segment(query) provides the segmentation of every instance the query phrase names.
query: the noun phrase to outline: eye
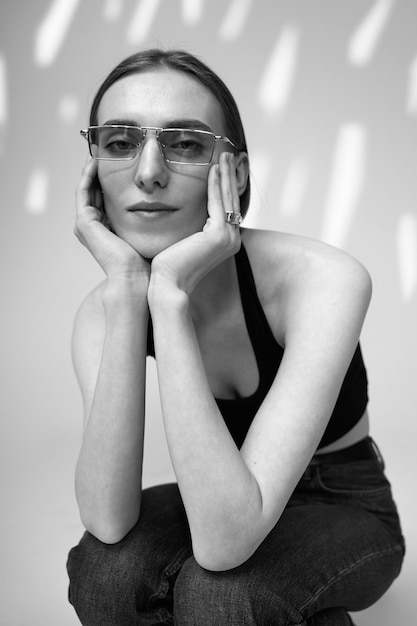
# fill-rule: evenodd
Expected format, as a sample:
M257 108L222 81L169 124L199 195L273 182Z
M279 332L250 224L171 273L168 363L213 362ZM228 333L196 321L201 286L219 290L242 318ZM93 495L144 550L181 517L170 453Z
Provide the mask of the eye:
M207 135L197 131L177 130L170 130L162 132L160 137L163 147L169 151L169 152L178 156L198 156L206 153L207 149L211 143L211 135Z
M137 145L124 140L113 140L109 141L103 146L105 151L114 154L118 154L129 153L133 150L136 150Z
M121 127L104 128L104 127L100 129L99 148L102 155L108 158L113 157L129 157L133 155L137 152L137 148L140 144L142 140L142 135L137 133L137 129L133 129Z

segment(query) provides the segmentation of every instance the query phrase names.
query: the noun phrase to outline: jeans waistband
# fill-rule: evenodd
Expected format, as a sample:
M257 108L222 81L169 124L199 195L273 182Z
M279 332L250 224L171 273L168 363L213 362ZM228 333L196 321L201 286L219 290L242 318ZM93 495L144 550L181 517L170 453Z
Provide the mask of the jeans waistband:
M333 452L313 455L312 463L316 465L325 464L346 463L356 461L365 460L373 458L378 460L383 467L384 463L380 451L371 437L367 436L355 444L346 448Z

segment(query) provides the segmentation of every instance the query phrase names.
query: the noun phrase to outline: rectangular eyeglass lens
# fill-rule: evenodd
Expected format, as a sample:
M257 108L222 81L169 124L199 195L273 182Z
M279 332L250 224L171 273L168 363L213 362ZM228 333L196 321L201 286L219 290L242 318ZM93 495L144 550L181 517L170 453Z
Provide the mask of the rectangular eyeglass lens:
M99 158L108 159L128 159L136 155L138 145L143 141L143 132L137 128L110 126L102 126L90 129L90 142L93 155Z
M172 161L187 163L206 163L210 162L214 147L215 140L212 134L197 130L190 130L184 129L180 130L174 129L168 129L161 132L159 137L166 159Z

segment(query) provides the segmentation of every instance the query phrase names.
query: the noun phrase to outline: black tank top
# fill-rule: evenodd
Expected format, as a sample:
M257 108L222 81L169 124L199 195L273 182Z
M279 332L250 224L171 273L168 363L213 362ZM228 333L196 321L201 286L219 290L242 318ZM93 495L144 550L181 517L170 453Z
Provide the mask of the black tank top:
M240 448L255 416L274 380L283 356L284 350L275 340L258 297L252 271L246 251L243 244L235 257L240 293L246 325L257 363L259 375L259 384L257 389L251 396L235 399L226 399L216 398L217 405L236 444ZM366 372L359 344L358 344L342 385L337 401L327 427L318 448L326 446L345 434L357 423L365 411L368 401ZM148 354L154 355L151 323L148 335Z

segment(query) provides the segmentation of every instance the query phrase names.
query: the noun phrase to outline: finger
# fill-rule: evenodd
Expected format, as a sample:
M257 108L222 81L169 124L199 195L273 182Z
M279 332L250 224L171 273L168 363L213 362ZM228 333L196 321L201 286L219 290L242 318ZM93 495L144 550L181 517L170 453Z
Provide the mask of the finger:
M230 159L229 163L230 167L230 185L232 196L232 209L234 213L240 213L240 199L237 185L237 181L235 161L234 157L230 152Z
M232 153L227 152L222 155L223 157L220 170L221 176L221 182L222 200L225 213L240 213L240 202L237 184L235 161L234 157Z
M230 161L231 153L225 152L220 155L219 163L220 167L220 184L223 208L225 213L233 211L233 196L232 189L231 170Z
M92 181L96 175L98 166L98 161L90 156L88 156L86 160L82 169L82 173L80 183L81 188L85 186L90 186Z
M239 226L242 219L240 211L240 200L237 186L236 169L234 156L230 153L225 153L221 171L221 183L222 199L225 215L225 221L236 230L234 227Z
M90 205L93 199L91 197L91 193L93 190L93 184L97 175L97 161L91 157L88 157L83 168L81 178L78 186L76 192L77 205L80 207Z
M99 199L97 192L97 161L89 156L84 164L79 184L76 190L76 217L74 230L78 238L86 245L87 239L91 242L96 235L104 234L109 231L104 224L103 205L101 194ZM86 228L94 224L94 229L88 228L88 235Z
M103 195L101 190L102 189L97 186L95 190L94 191L94 205L100 212L104 212L104 208Z
M209 217L214 221L220 222L224 221L224 211L222 201L222 195L220 185L220 179L219 164L215 164L210 167L208 182L208 197L207 208Z

